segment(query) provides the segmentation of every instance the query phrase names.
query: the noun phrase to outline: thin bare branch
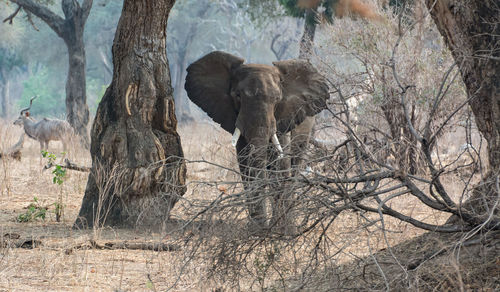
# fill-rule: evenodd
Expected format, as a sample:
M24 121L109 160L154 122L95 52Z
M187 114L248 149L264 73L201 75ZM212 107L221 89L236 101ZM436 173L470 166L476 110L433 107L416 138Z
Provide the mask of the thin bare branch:
M35 15L41 19L48 25L61 37L63 37L64 31L64 19L56 14L46 7L32 0L9 0L12 2L17 4L23 8L27 12L31 13Z
M12 24L13 22L13 20L18 13L21 9L21 7L22 6L18 5L17 9L10 15L2 21L4 22L4 23L8 21L9 21L9 24Z

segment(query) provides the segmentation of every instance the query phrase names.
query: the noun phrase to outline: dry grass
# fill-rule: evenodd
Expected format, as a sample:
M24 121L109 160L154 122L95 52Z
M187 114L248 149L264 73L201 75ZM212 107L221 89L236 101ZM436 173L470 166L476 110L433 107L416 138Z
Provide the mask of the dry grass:
M188 253L197 241L183 241L197 230L163 234L142 230L127 230L104 228L97 233L92 230L75 230L71 228L78 212L86 184L87 174L69 171L65 182L60 186L53 184L51 171L42 172L38 156L39 144L27 138L22 153L22 161L7 160L0 163L0 243L6 234L19 234L21 238L33 238L41 240L44 244L31 249L4 247L0 246L0 291L32 291L37 290L66 291L70 290L79 291L162 291L170 288L175 291L214 291L218 288L229 290L260 290L263 284L256 280L252 273L236 286L225 285L205 278L206 272L210 268L203 256L191 257ZM179 128L186 158L191 161L205 160L225 167L218 167L204 162L189 162L188 167L188 190L171 215L180 222L187 219L186 211L194 200L211 200L221 193L221 188L229 188L237 185L231 183L239 180L234 150L230 145L230 135L207 123ZM331 247L331 254L337 254L331 260L336 264L347 263L390 245L394 245L422 234L423 231L390 218L386 218L387 240L376 226L360 229L361 222L357 214L347 212L336 220L328 235L336 240ZM180 245L180 250L166 252L130 250L69 249L93 239L99 242L170 242ZM15 220L36 196L43 206L54 203L62 191L63 197L64 215L61 222L56 222L54 213L49 213L46 219L27 223L20 223ZM447 219L446 215L424 208L409 196L396 202L415 217L431 223L442 223ZM15 143L22 129L11 127L4 121L0 127L0 145L5 148ZM83 150L77 149L70 155L76 163L90 165L90 155ZM272 282L284 277L268 271L268 286L275 286ZM52 141L51 151L57 153L62 146ZM294 272L291 266L284 278L294 278ZM457 185L454 178L450 177L449 185ZM234 228L234 224L227 222L227 228ZM220 181L229 182L225 185L219 185ZM232 233L237 230L225 230ZM280 260L286 262L286 256Z
M53 184L50 170L42 171L39 155L39 145L35 140L27 139L24 145L21 161L7 160L0 160L0 238L7 234L18 234L22 238L34 238L42 240L43 245L32 249L10 248L0 247L0 289L25 291L32 290L75 290L89 291L102 290L106 291L117 290L129 291L144 290L164 290L174 285L176 291L208 290L206 283L202 283L198 271L184 271L185 275L179 275L178 268L182 263L175 252L136 251L128 250L99 250L95 249L68 251L69 247L76 246L91 239L102 241L129 241L154 242L165 241L164 235L141 230L102 229L99 233L99 238L95 238L95 233L91 230L72 230L72 224L76 218L85 189L88 173L69 171L65 182L60 186ZM192 127L179 129L183 139L183 144L187 160L204 159L234 168L236 161L229 143L230 136L210 125L202 124ZM19 214L26 212L26 208L36 196L42 206L48 206L57 201L59 192L63 193L64 215L61 222L56 222L50 207L46 219L25 223L20 223L15 220ZM201 163L190 163L188 177L189 181L204 180L223 180L237 177L225 170ZM23 130L5 121L0 121L0 148L7 148L16 142ZM90 154L80 148L74 153L68 155L77 163L83 165L91 165ZM59 156L62 146L59 142L51 142L49 151ZM186 197L195 195L195 184L190 184ZM212 195L205 188L205 192L196 194L205 197ZM174 212L173 216L179 217L183 216Z

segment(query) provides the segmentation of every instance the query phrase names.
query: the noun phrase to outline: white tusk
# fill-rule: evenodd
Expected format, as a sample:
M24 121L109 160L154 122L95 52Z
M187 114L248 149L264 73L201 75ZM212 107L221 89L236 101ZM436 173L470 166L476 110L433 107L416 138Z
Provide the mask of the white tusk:
M237 128L236 128L232 137L231 144L235 147L241 134L241 131Z
M272 141L275 146L277 149L279 153L279 158L283 158L283 150L281 146L277 136L276 133L272 136Z

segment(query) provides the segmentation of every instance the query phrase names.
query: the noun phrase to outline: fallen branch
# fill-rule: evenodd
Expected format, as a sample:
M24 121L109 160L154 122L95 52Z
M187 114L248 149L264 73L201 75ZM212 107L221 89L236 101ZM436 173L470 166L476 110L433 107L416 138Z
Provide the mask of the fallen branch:
M68 169L78 171L85 172L89 172L91 169L91 167L84 166L80 166L74 163L73 163L66 158L65 161L64 159L65 164L63 167Z
M65 164L63 165L59 165L63 168L77 171L84 172L90 172L91 168L91 167L84 166L80 166L72 162L68 159L66 158L64 161ZM53 167L58 164L48 163L49 164L45 165L43 170L49 169Z
M19 240L20 236L19 234L13 233L7 233L0 237L0 247L3 248L18 248L33 249L39 246L42 246L42 242L40 240L29 237L24 239Z
M73 251L78 250L96 249L105 250L115 250L119 249L134 250L140 250L163 251L176 251L180 250L180 246L165 243L145 242L129 242L125 241L119 242L107 242L100 244L93 240L88 240L90 241L76 245L65 250L65 254L71 254Z
M130 242L124 241L99 243L94 240L89 240L65 249L65 254L70 254L76 250L87 250L91 249L108 250L116 250L120 249L131 250L140 250L163 251L179 251L180 247L177 245L159 242ZM59 246L44 245L40 239L36 239L29 237L22 239L20 235L15 233L7 233L0 237L0 247L5 248L19 248L32 249L41 246L48 248L62 248Z

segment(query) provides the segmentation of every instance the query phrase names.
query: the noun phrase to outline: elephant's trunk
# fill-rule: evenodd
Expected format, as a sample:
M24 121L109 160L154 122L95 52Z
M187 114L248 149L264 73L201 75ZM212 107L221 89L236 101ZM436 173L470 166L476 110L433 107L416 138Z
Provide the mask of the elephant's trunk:
M271 139L274 145L279 153L279 157L282 158L283 156L283 150L276 133L274 133ZM240 136L241 136L241 132L239 128L235 128L231 141L232 146L235 147L237 143Z

